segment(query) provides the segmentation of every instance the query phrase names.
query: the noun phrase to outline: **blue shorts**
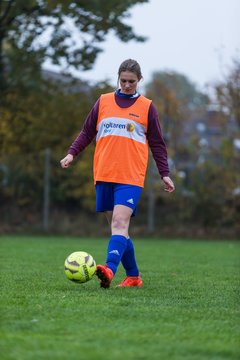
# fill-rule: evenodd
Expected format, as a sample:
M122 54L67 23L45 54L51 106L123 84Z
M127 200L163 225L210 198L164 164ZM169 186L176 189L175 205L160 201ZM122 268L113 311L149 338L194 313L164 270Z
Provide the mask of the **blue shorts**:
M96 189L96 212L113 211L114 205L122 205L132 208L133 212L132 216L135 216L137 203L138 203L142 191L142 187L137 186L133 185L113 183L109 182L101 182L97 182L95 187Z

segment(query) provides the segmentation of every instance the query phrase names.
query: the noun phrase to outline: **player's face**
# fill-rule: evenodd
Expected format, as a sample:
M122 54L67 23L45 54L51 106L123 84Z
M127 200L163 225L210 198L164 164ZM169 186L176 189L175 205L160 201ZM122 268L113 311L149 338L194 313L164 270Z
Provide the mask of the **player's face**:
M121 92L129 95L135 93L137 85L139 81L137 76L135 73L128 71L123 71L125 72L121 72L119 77L119 81L121 89Z

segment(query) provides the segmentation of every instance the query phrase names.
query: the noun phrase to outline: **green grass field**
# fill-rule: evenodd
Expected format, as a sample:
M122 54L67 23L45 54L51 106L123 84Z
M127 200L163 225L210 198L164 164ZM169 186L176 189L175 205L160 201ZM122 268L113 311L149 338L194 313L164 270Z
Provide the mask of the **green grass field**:
M28 360L48 359L85 360L91 359L100 360L144 360L161 359L165 360L185 359L189 360L200 359L240 359L239 342L239 266L240 244L236 242L163 241L145 239L135 240L136 253L144 284L143 288L115 289L116 285L125 277L121 266L109 290L100 289L96 278L85 284L72 283L65 276L63 269L64 260L71 252L83 250L92 254L98 263L104 263L107 240L57 237L33 237L1 236L1 246L1 359Z

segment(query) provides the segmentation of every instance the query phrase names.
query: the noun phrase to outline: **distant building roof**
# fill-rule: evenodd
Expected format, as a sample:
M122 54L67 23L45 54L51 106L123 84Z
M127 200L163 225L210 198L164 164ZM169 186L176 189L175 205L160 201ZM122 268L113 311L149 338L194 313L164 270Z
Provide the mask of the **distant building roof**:
M59 87L64 86L64 90L69 93L86 93L90 92L91 88L89 84L85 81L75 78L70 75L65 73L52 71L53 70L42 69L42 75L43 79L51 81L55 84L61 86Z

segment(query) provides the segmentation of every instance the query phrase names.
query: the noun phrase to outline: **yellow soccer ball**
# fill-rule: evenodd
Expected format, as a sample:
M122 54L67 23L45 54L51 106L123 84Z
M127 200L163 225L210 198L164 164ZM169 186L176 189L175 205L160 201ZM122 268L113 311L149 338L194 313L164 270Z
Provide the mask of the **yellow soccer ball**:
M94 259L89 253L81 251L79 251L71 254L66 258L64 266L64 270L66 275L68 279L74 282L80 283L84 283L92 279L95 273L96 269L96 263Z

